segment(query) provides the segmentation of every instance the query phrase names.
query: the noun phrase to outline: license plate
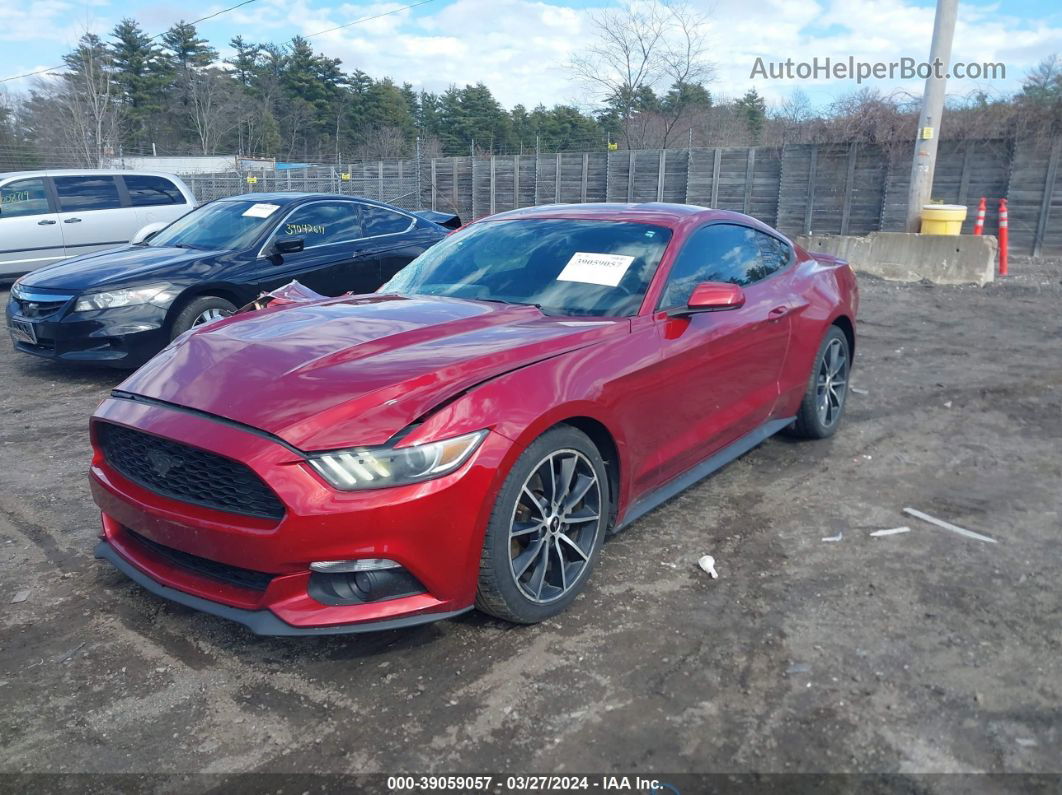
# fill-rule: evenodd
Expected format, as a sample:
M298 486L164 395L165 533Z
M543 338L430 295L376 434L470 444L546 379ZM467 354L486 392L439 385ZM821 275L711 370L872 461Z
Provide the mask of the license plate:
M8 322L9 331L13 339L17 342L21 342L33 345L37 345L37 340L34 323L23 320L10 318Z

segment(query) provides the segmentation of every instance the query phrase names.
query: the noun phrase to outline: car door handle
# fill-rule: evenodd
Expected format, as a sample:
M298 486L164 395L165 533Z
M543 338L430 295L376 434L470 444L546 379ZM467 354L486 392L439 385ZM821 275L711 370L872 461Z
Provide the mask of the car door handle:
M39 226L40 225L53 225L57 222L54 220L44 219L46 220L41 220L37 222Z
M773 320L782 319L790 310L790 306L779 306L769 310L768 317Z
M71 223L77 223L81 222L81 218L72 218L64 219L64 223L70 224Z

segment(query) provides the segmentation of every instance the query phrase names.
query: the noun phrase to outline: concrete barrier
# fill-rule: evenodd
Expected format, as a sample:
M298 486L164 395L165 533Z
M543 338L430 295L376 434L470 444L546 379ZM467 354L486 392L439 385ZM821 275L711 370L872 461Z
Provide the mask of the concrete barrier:
M940 236L890 232L874 232L864 237L832 235L801 235L796 238L797 244L809 251L829 254L847 260L857 272L864 272L890 280L915 282L927 279L938 284L971 284L984 285L994 279L998 243L994 236Z

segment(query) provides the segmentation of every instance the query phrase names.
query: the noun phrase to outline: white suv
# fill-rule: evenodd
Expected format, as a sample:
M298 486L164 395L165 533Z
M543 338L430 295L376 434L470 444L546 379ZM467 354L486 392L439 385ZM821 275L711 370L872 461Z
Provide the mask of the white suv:
M138 230L149 224L176 220L196 206L195 198L187 186L176 176L158 172L137 172L97 170L50 170L0 173L0 279L16 276L60 260L128 243Z

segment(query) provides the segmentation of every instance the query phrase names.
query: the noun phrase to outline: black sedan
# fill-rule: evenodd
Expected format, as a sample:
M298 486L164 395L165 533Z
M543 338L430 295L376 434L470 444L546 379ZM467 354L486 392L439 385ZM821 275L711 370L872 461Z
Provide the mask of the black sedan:
M222 199L197 208L144 241L58 263L29 273L14 283L7 308L7 325L17 350L56 360L103 363L125 368L136 368L189 328L228 315L258 295L294 280L324 295L371 292L460 223L456 217L430 212L411 212L366 199L324 194L260 193Z

